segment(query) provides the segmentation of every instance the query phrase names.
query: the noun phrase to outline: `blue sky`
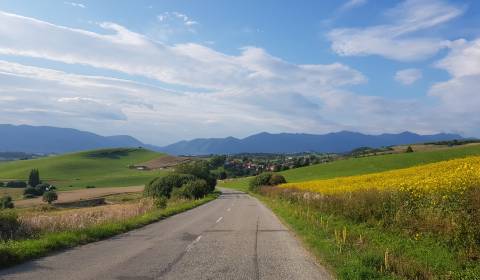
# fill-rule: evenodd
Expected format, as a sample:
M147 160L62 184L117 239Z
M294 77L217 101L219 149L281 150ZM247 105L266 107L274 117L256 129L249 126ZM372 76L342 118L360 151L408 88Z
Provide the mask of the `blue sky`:
M480 136L480 91L480 1L419 0L393 1L356 0L334 1L49 1L2 0L0 7L0 123L62 126L77 128L105 135L129 134L149 143L162 145L183 139L202 137L246 136L260 131L321 133L348 130L374 134L409 130L420 133L453 132L468 136Z

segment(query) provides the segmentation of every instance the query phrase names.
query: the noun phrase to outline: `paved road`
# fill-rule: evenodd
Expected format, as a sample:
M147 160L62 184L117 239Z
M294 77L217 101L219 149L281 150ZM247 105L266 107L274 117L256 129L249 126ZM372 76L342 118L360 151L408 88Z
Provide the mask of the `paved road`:
M0 279L107 279L130 280L166 279L331 279L326 271L321 267L316 265L312 259L292 235L280 222L272 212L255 199L241 192L225 190L217 200L167 219L107 240L81 246L5 270L0 270Z

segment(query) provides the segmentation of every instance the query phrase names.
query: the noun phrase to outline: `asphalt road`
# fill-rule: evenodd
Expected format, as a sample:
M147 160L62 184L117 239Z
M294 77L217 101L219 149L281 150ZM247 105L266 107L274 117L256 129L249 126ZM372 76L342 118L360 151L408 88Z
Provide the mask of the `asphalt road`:
M332 279L324 268L317 265L288 229L282 224L274 214L257 200L243 193L225 189L219 199L191 210L139 229L106 240L84 245L4 270L0 270L0 279L107 279L130 280L165 279L302 279Z

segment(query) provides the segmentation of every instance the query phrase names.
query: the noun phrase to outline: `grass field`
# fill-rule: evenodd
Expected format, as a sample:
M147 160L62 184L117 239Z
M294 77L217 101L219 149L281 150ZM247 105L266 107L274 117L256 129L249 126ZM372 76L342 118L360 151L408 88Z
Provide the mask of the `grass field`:
M410 167L420 165L469 156L480 155L480 145L469 145L465 146L455 147L443 150L429 151L375 156L359 158L352 158L323 164L319 164L306 167L293 169L281 172L285 177L288 182L300 182L314 180L366 174L391 170ZM232 188L246 191L249 178L240 178L233 180L227 180L220 183L220 187Z
M140 171L133 169L129 169L128 166L147 161L163 156L163 154L144 149L130 148L122 149L107 149L81 152L30 160L26 160L2 163L0 165L0 181L6 181L14 179L26 180L31 169L38 168L42 180L55 185L61 190L68 190L78 188L83 188L89 185L97 187L110 187L142 185L154 177L166 171Z

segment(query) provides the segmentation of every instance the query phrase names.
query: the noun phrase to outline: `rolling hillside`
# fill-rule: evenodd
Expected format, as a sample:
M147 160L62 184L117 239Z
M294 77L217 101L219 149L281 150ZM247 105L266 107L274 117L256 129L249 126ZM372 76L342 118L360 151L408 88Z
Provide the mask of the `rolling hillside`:
M144 149L134 148L119 148L117 149L111 149L95 150L36 159L10 162L0 164L0 181L4 181L14 179L26 180L31 169L35 168L39 169L42 180L46 181L55 185L61 189L83 188L89 185L100 187L141 185L162 171L138 171L134 169L129 169L128 166L134 164L151 160L163 155L159 153Z
M408 167L457 158L462 158L467 156L480 155L480 145L470 145L451 148L443 150L408 153L373 156L361 158L353 158L344 160L340 160L324 164L319 164L301 168L293 169L281 172L285 177L288 182L299 182L320 179L324 179L372 173ZM220 185L226 187L246 189L249 178L241 178L236 180L226 181Z

